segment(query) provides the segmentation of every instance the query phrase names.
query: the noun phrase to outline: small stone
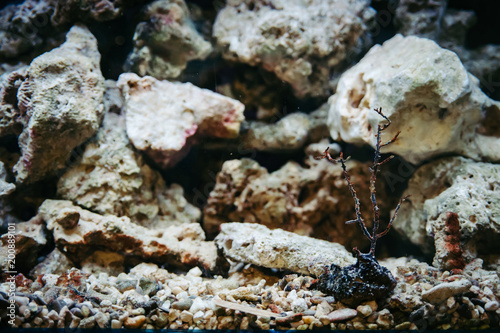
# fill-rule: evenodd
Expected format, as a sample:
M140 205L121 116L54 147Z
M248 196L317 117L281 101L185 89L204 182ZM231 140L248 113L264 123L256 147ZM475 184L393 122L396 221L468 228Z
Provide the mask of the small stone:
M404 322L399 324L394 327L395 330L405 330L409 329L412 323L407 321L408 322Z
M89 307L88 307L85 305L81 307L81 314L86 318L90 315L90 311Z
M103 328L107 328L109 323L109 319L105 314L101 312L97 312L94 317L98 325L101 329Z
M90 316L92 317L85 318L80 321L80 328L92 328L94 327L96 323L95 318L94 316Z
M101 307L109 307L113 304L112 303L110 300L104 299L106 300L102 300L100 304Z
M240 324L240 330L248 330L249 325L249 321L248 317L243 317Z
M315 320L315 317L313 316L303 316L302 319L304 323L310 325L308 324L312 324Z
M37 326L39 326L43 323L43 319L41 317L37 317L33 320L33 324Z
M160 307L159 306L160 310L167 312L169 311L171 304L169 300L165 301Z
M193 300L188 298L185 298L172 303L171 307L174 309L183 310L189 310L193 303Z
M383 328L384 329L388 329L392 327L393 325L393 316L388 309L384 309L380 311L377 319L376 322L378 326Z
M458 294L467 292L471 286L471 282L466 279L462 279L451 282L446 283L442 283L434 287L429 290L422 293L422 299L423 299L433 304L438 304L446 300L450 297Z
M128 317L125 321L124 324L125 328L131 329L135 329L139 328L145 323L146 319L147 318L143 315L139 315L139 316L132 317Z
M143 308L136 308L138 309L134 309L130 311L130 314L133 316L144 315L145 313L145 309Z
M207 306L206 302L199 297L198 297L194 299L192 304L189 310L191 313L195 313L199 311L204 311L207 307Z
M344 309L335 310L328 315L328 319L332 322L347 320L353 318L357 316L357 311L353 309L348 308L344 308Z
M56 310L52 310L47 314L48 318L54 321L58 321L60 318L58 312L54 311Z
M83 316L81 312L81 309L77 307L73 307L70 311L73 315L79 317L79 318L83 318Z
M144 295L153 296L156 294L159 289L159 286L157 282L151 279L141 277L139 281L139 286L142 288Z
M363 330L365 329L365 325L361 322L357 321L354 321L353 324L353 328L356 330Z
M181 312L180 317L181 321L188 323L190 323L193 319L193 314L190 312L185 310Z
M114 329L118 329L122 328L122 324L119 320L115 319L114 319L112 320L111 321L111 328Z
M491 302L487 302L484 306L484 309L487 311L495 311L500 308L499 304L500 305L498 301L489 301Z
M373 313L373 311L370 305L359 305L356 309L361 315L363 317L367 317Z

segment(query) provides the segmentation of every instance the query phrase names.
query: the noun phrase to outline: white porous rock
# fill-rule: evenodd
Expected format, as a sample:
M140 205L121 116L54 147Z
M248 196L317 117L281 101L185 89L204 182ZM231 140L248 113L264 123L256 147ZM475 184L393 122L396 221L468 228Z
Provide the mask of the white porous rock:
M397 141L383 148L382 151L396 153L411 163L419 163L434 156L447 153L458 153L474 159L486 158L493 160L500 160L500 143L498 129L494 133L488 130L488 123L492 120L500 118L500 104L487 97L479 88L479 81L467 72L456 54L440 47L433 41L424 38L395 36L381 45L374 46L359 63L344 73L339 81L336 94L329 99L330 109L328 121L331 136L335 140L341 139L347 142L358 144L366 143L375 147L377 126L387 122L372 109L381 107L384 114L392 121L392 125L385 131L382 140L387 142L400 130L401 134Z
M342 245L299 235L279 229L271 230L262 225L253 223L225 223L220 226L221 230L219 234L214 240L217 246L223 251L225 256L234 261L253 264L269 268L285 269L303 274L318 276L324 273L324 266L335 264L343 267L355 262L354 258Z
M311 122L306 114L298 112L284 117L274 124L268 124L260 122L250 122L248 132L242 138L245 149L256 149L262 151L276 151L291 150L301 148L304 144L308 136L311 125Z
M269 71L274 72L278 78L290 84L297 96L302 97L307 95L326 96L330 94L335 84L329 80L336 70L362 51L372 41L368 32L370 23L373 19L375 12L369 5L369 1L361 0L353 0L349 1L337 0L326 1L322 0L270 0L239 0L237 1L228 1L225 7L218 13L213 30L213 35L217 40L217 44L223 48L223 55L226 59L234 60L254 66L258 65Z
M441 242L446 236L446 230L447 212L457 213L461 236L460 243L466 259L476 258L479 254L478 250L483 253L494 253L500 241L500 179L500 165L473 161L462 157L452 157L438 160L422 166L417 170L409 181L407 190L404 195L411 194L408 204L402 205L394 224L394 228L408 237L410 241L419 246L427 253L432 254L435 243L436 250L433 264L438 267L442 266L448 250Z
M22 155L14 168L17 183L32 182L53 174L64 167L73 149L95 134L100 125L103 109L104 79L100 70L100 55L97 48L97 41L85 26L73 26L66 36L66 42L59 47L43 54L33 60L27 70L26 76L17 93L18 107L24 118L24 128L18 139Z
M134 146L148 155L162 167L169 167L175 164L187 154L196 137L234 138L238 136L240 125L244 118L243 113L244 105L235 100L205 89L198 88L190 83L182 83L156 80L155 78L148 76L142 78L132 73L126 73L119 76L118 84L125 98L126 123L127 135Z
M173 184L168 187L165 183L159 172L152 169L143 161L142 155L134 150L127 137L125 125L125 117L108 111L104 118L103 123L96 136L86 147L78 164L74 165L63 174L58 183L58 195L63 199L70 200L82 207L100 214L110 214L118 216L127 216L134 222L152 229L163 229L171 225L195 222L202 216L198 208L188 203L183 194L181 185Z

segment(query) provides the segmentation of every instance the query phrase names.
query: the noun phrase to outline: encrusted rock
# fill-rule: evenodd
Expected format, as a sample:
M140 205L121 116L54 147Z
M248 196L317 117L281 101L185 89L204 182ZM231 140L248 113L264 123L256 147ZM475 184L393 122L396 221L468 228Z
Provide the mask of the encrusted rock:
M99 273L104 272L110 275L115 276L119 274L124 271L124 263L125 259L124 255L119 254L115 252L105 251L101 251L97 250L81 262L81 268L82 272L87 273Z
M39 214L47 224L47 228L53 232L54 239L56 246L77 263L81 262L98 248L133 256L139 257L145 260L149 260L176 265L199 266L206 271L223 273L226 268L222 259L219 263L215 243L204 241L204 233L198 223L190 223L179 226L172 226L160 231L151 230L130 222L129 218L110 215L102 216L75 206L70 201L54 200L46 200L39 209ZM59 224L60 214L61 209L72 209L79 214L80 218L77 226L69 231Z
M262 151L274 151L291 150L301 148L304 144L308 136L311 125L309 118L306 114L297 112L284 117L274 124L267 124L259 122L253 122L249 123L249 127L242 139L245 149L256 149Z
M39 253L47 243L47 237L45 227L42 220L37 216L28 221L15 224L15 226L9 226L8 230L9 232L1 236L0 254L3 259L0 264L0 270L5 271L15 271L28 270L32 268L36 262ZM14 245L15 255L13 262L6 259L9 258L9 245Z
M45 43L44 36L50 27L50 18L54 11L54 0L43 1L35 0L28 0L16 5L12 4L7 6L0 11L0 59L16 59L21 55L37 49L42 49Z
M64 199L70 200L82 207L101 214L109 214L129 217L132 221L151 228L161 229L170 225L194 222L200 219L200 210L188 203L183 195L183 189L175 183L168 187L158 172L151 169L143 160L140 154L134 151L132 146L129 142L126 134L124 117L113 113L107 113L96 137L87 145L79 163L68 170L60 179L58 185L58 194Z
M332 164L325 160L319 161L310 156L307 162L309 168L301 167L297 162L289 162L277 171L269 173L255 161L248 159L226 161L217 176L215 186L208 198L203 217L204 227L208 234L214 234L222 223L233 221L259 223L271 228L279 228L305 235L326 239L342 244L349 248L366 246L367 241L357 227L344 223L354 217L354 206L351 195L345 183L341 166ZM356 185L361 203L361 212L367 216L373 216L369 195L364 195L368 190L370 174L367 166L358 162L349 161L346 165L351 178ZM378 192L380 202L387 202L387 193ZM329 144L325 144L320 146L320 155Z
M333 263L329 266L325 273L320 276L317 283L317 288L328 294L332 294L338 300L348 305L357 306L362 302L380 299L387 296L393 291L396 286L397 282L388 269L378 263L373 254L370 253L364 254L358 251L356 263L342 268L338 265Z
M90 137L96 132L99 126L103 109L104 80L99 67L100 55L97 49L97 42L93 35L84 26L75 26L68 32L66 42L59 47L34 59L28 68L26 76L18 91L17 96L19 109L25 118L25 126L18 140L23 155L14 168L17 183L35 181L52 174L59 169L63 168L73 149Z
M144 21L138 24L134 36L134 49L129 56L125 65L125 70L137 73L141 76L150 75L158 79L177 78L185 68L188 61L206 58L212 50L211 44L203 39L201 35L197 32L191 19L188 7L183 0L159 0L152 3L147 7Z
M373 134L379 124L387 122L371 110L380 107L393 124L384 135L384 140L389 140L399 131L403 132L397 141L381 150L398 154L410 162L417 163L437 155L448 153L458 153L476 159L485 158L500 161L498 129L489 129L487 122L482 122L489 112L491 121L500 117L500 104L488 98L479 88L479 81L468 73L454 52L440 48L435 42L422 38L397 35L382 45L374 46L361 61L342 75L337 88L337 92L330 100L329 126L332 138L354 143L367 143L375 146L376 139Z
M324 272L324 266L334 263L340 266L345 266L354 262L354 258L342 245L299 235L279 229L271 230L260 224L238 223L225 223L220 226L221 230L219 234L214 240L218 247L222 249L224 255L234 261L249 263L270 268L285 269L304 274L318 276Z
M420 167L410 179L406 193L411 193L410 204L402 206L394 226L397 230L423 249L427 253L431 254L435 245L434 266L442 268L454 268L449 265L448 259L454 256L455 246L461 246L463 254L463 260L467 262L478 256L491 253L496 250L500 237L500 208L497 204L500 200L500 167L495 164L477 162L460 157L440 159ZM449 236L448 216L450 212L458 215L459 229L454 232L459 232L459 242L455 241L451 247L448 240Z
M218 45L224 48L223 54L226 59L235 60L255 66L260 65L266 70L274 72L278 78L290 84L298 97L303 97L307 95L326 96L330 94L334 85L330 80L330 76L347 61L351 61L353 56L360 53L370 42L368 26L375 13L368 5L368 1L331 1L313 0L306 3L297 0L287 1L277 1L246 0L228 2L218 15L214 25L213 35L217 40Z
M433 39L435 40L440 32L441 22L445 12L447 4L447 0L401 0L398 1L395 13L395 24L398 28L399 32L406 36L412 35L422 37Z
M0 198L4 196L6 196L10 194L16 189L15 185L6 181L7 176L3 161L0 161Z
M66 271L75 266L73 262L66 257L66 255L56 248L50 253L46 256L44 260L35 266L30 272L30 276L35 277L40 275L53 274L62 274Z
M196 137L234 138L238 135L241 122L243 118L244 105L237 101L223 96L208 90L201 89L189 83L174 83L166 81L160 81L148 76L141 78L135 74L127 73L121 75L118 81L118 85L125 97L126 120L127 134L134 147L143 151L162 167L172 166L187 154Z
M0 137L10 134L18 135L21 133L26 120L18 106L18 102L17 95L19 88L26 77L27 66L21 66L20 68L16 68L10 71L7 71L0 76Z

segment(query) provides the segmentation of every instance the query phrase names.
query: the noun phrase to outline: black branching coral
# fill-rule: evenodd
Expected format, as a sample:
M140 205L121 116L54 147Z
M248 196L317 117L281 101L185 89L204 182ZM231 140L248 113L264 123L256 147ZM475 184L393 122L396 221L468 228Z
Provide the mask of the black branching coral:
M370 194L374 212L374 216L372 232L370 233L360 212L360 203L346 168L345 162L350 158L344 158L342 152L337 160L332 157L327 148L322 156L317 157L317 159L325 158L334 163L340 163L347 183L355 202L355 219L345 222L348 224L357 223L366 237L370 240L370 251L365 254L360 252L357 248L353 249L358 261L352 265L342 268L334 264L325 269L325 273L320 276L316 284L317 288L328 294L332 294L343 303L350 305L356 305L364 301L378 299L386 296L396 287L396 281L388 269L380 265L375 258L375 249L377 240L388 233L402 203L407 197L402 198L399 202L392 217L384 230L379 233L380 223L380 213L376 198L376 178L380 166L391 160L393 156L381 161L380 149L394 142L400 134L400 131L389 141L381 144L381 134L392 122L383 114L381 108L373 110L388 122L382 125L378 125L376 137L376 147L373 165L370 169L371 176L370 181Z

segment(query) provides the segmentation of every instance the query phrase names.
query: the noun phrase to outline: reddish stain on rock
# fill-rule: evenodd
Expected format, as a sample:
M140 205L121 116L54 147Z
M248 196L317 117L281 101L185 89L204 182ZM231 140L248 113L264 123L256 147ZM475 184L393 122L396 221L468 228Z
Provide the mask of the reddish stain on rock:
M463 251L461 247L460 241L461 237L460 226L457 214L452 212L448 212L445 227L445 249L447 250L448 254L445 259L445 268L452 270L462 270L465 266L465 262L463 256Z

